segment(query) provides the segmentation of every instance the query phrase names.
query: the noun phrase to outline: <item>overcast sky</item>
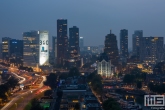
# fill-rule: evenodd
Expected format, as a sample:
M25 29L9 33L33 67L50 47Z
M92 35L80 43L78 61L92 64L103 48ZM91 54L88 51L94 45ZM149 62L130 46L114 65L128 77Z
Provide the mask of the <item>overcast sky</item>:
M48 30L50 36L57 36L56 27L57 23L56 22L58 18L63 18L68 20L68 28L74 26L79 27L80 35L84 37L85 44L90 46L95 45L104 45L105 36L111 32L108 30L112 29L112 33L116 34L119 43L119 33L121 29L128 29L129 33L129 47L132 47L132 35L135 30L143 30L144 36L148 37L149 36L165 36L165 0L0 0L0 37L9 37L18 39L22 39L22 32L33 30Z

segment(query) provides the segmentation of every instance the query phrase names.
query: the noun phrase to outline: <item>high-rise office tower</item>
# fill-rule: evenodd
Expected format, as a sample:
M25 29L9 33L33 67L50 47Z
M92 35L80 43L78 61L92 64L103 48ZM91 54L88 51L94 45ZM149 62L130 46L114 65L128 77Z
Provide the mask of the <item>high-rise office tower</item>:
M141 46L140 49L141 47L140 58L142 62L143 60L143 62L152 66L156 65L155 64L164 60L164 38L162 37L143 37L141 42Z
M141 43L141 40L143 36L143 31L141 30L138 30L134 31L132 44L133 46L133 55L136 55L139 59L140 57L140 49L141 45L140 47Z
M29 32L24 32L23 35L23 48L24 46L23 51L23 66L28 67L33 67L34 72L35 71L38 71L39 66L44 66L49 65L49 41L48 32L46 31L33 31Z
M9 57L10 55L10 42L11 38L7 37L3 37L2 40L2 58L5 59Z
M80 67L81 64L80 55L79 40L79 28L75 26L71 27L73 28L69 28L69 61L68 59L69 63L69 67Z
M124 29L120 30L120 53L122 57L127 58L128 58L128 30Z
M111 61L111 62L114 66L118 66L119 55L118 51L117 42L116 35L112 34L110 30L110 34L106 35L105 38L105 46L104 51L109 57Z
M57 63L60 65L64 65L66 60L67 60L68 56L67 54L68 52L68 43L67 28L67 20L65 19L58 19L57 22Z
M21 56L23 56L23 40L21 40L11 39L10 42L10 56L12 56L14 54Z
M39 62L39 32L37 31L33 31L29 32L24 32L23 35L23 66L28 67L37 67L37 66Z
M48 31L38 31L39 37L39 66L48 66L49 64L49 36Z
M82 37L79 38L79 44L80 50L81 52L84 46L84 38Z
M52 49L54 61L55 65L57 62L56 63L57 57L57 37L53 36L52 37L52 47L53 51Z

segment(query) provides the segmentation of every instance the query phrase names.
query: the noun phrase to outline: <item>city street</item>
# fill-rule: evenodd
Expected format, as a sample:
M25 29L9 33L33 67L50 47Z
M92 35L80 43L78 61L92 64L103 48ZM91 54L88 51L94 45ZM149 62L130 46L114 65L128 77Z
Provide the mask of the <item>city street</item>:
M42 90L44 89L42 87L44 86L43 83L46 79L46 77L44 76L42 76L43 79L39 85L39 86L36 87L36 88L28 90L24 90L17 92L12 95L15 97L11 97L12 99L0 110L9 110L10 107L14 104L16 104L16 107L17 107L17 103L16 103L18 99L19 100L20 98L24 98L24 100L23 101L20 107L19 105L18 107L21 108L20 110L22 110L22 108L23 107L25 107L31 99L32 99L37 95L32 91L37 91L41 89L43 93L43 91L47 90L46 89ZM17 69L15 68L10 68L10 71L12 71L8 74L11 74L15 76L16 78L21 79L19 82L21 84L27 85L32 83L32 82L36 80L36 78L40 76L39 74L37 77L32 78L31 74L27 72L26 75L20 72L19 75L13 72L17 72ZM25 98L23 97L26 95L31 97Z

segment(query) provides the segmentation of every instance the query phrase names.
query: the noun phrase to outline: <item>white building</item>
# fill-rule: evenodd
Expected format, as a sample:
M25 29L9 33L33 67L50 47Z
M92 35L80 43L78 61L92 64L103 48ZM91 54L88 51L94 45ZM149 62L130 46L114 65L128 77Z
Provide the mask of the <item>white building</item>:
M45 66L49 65L49 42L48 31L40 31L38 32L39 34L39 66Z
M103 52L100 56L99 60L97 62L97 70L98 74L99 74L103 77L108 78L112 76L113 75L113 71L112 67L113 67L110 60L106 54L104 53Z
M32 31L30 32L24 32L23 35L23 47L24 45L23 52L23 66L26 67L32 67L34 71L40 71L36 69L39 69L39 66L42 66L49 65L49 41L48 32L46 31Z

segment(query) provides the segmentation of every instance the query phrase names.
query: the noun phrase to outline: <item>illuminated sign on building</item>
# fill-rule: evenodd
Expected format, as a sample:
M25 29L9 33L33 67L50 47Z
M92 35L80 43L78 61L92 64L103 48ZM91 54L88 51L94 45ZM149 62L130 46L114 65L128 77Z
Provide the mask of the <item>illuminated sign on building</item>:
M41 66L50 64L49 63L49 47L48 32L46 31L39 31L39 65Z

